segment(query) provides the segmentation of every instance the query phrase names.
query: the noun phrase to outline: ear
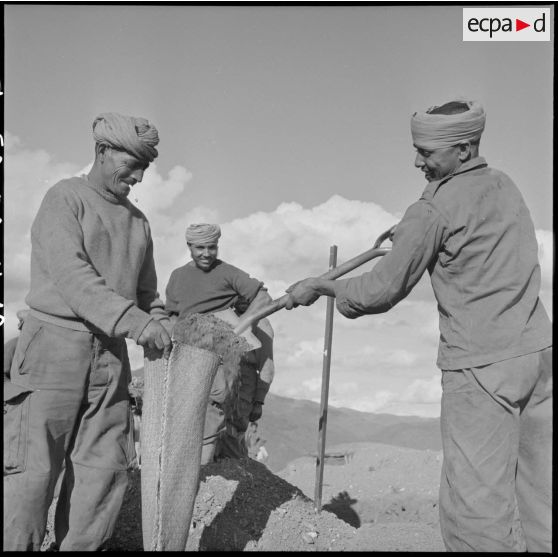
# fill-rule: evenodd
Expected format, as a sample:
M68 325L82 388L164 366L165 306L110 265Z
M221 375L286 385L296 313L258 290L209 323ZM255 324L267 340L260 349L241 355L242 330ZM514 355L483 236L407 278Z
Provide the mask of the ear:
M97 159L101 162L103 162L109 148L106 144L98 143L95 146L95 154Z
M460 161L464 162L470 159L471 157L471 146L470 142L467 141L459 144L459 152L458 156Z

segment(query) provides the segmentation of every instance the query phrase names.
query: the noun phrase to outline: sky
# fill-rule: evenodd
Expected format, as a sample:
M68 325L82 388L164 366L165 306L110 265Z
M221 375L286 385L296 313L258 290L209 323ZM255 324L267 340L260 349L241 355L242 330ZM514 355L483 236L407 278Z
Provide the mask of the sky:
M295 281L327 271L330 245L337 245L339 263L369 248L379 234L399 220L408 206L419 198L425 186L423 175L415 167L409 125L411 113L462 96L480 101L487 111L487 123L480 150L489 164L509 174L523 192L536 228L542 272L541 299L551 314L553 249L552 202L553 43L549 42L462 42L462 6L424 6L286 6L5 5L4 158L4 290L5 340L17 334L15 312L23 307L29 284L30 225L46 190L61 178L84 172L93 161L92 120L101 112L112 111L149 118L160 131L159 157L130 196L151 222L160 292L164 293L171 271L189 260L183 234L192 222L219 222L223 228L219 257L264 281L274 299ZM388 313L349 320L335 313L329 403L364 411L439 417L441 372L437 369L438 316L428 277L424 277L411 294ZM276 375L271 391L279 395L320 401L326 303L322 300L311 307L279 312L270 317L275 330ZM142 365L141 350L129 343L133 369Z

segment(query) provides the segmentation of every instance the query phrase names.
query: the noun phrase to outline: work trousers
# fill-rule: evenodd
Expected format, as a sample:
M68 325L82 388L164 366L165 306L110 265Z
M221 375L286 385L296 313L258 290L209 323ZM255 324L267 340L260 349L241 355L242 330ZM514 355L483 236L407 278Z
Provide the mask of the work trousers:
M229 394L226 384L224 367L219 367L210 392L210 400L206 412L202 453L202 466L218 458L240 458L249 456L244 438L249 422L249 416L251 412L257 383L258 375L255 365L242 359L240 365L238 394ZM228 417L225 413L225 409L230 410ZM228 398L235 399L231 403Z
M56 483L65 461L65 470L55 515L55 537L60 551L96 551L112 534L127 484L127 467L135 457L132 422L127 387L130 380L130 370L125 341L56 326L28 316L24 324L11 368L11 379L4 400L4 551L38 551L45 535L48 510L52 501Z
M552 488L552 347L544 350L485 366L455 371L443 371L441 421L444 458L440 489L440 525L446 549L450 552L520 552L512 530L516 502L528 552L551 552Z

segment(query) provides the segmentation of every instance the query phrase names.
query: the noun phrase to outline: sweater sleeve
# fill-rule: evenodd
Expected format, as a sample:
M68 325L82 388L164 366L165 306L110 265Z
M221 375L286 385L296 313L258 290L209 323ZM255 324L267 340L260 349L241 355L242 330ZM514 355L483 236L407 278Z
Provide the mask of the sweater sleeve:
M355 318L359 316L386 312L402 299L406 297L419 280L441 247L445 230L445 220L434 206L427 202L420 200L409 207L395 231L392 250L381 258L371 271L356 277L336 281L336 305L340 313L349 318Z
M261 289L265 289L263 282L249 276L249 274L234 266L230 266L229 278L228 280L232 289L247 303L250 304Z
M134 302L123 297L110 288L91 263L84 246L84 234L78 218L79 212L79 203L69 192L52 187L46 194L32 227L31 233L34 248L41 253L41 260L47 268L48 275L63 300L78 317L91 324L107 335L113 337L125 336L137 339L151 318L148 314L140 309Z

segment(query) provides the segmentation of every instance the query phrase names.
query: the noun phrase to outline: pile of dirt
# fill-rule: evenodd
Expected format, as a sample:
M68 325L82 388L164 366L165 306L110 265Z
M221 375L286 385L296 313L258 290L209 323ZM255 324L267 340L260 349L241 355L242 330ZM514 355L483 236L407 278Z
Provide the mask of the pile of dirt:
M425 508L418 503L413 509L407 494L397 493L389 489L384 498L377 501L374 510L356 506L360 501L350 496L348 492L332 486L331 470L342 472L343 468L336 465L326 465L325 471L323 509L318 514L311 499L290 482L274 474L263 464L251 459L227 459L203 467L191 525L183 527L190 530L186 551L227 552L251 551L260 552L349 552L353 551L442 552L444 548L439 534ZM106 550L114 552L139 552L143 550L141 526L141 488L140 471L130 471L130 481L112 539L105 546ZM44 548L52 541L52 508ZM347 477L350 484L339 485L354 492L351 479ZM300 473L302 469L298 462L293 465Z
M285 478L273 474L266 466L251 459L235 460L229 459L203 466L186 551L222 551L297 552L404 551L444 552L444 548L438 529L436 493L440 464L439 453L415 451L373 444L335 448L348 454L347 460L325 462L324 474L323 509L318 514L311 499L315 474L315 459L309 457L296 460L281 473ZM107 548L112 551L142 551L139 472L132 472L130 484L114 535ZM303 489L296 487L289 479L296 481ZM414 463L414 472L408 469Z
M440 452L414 450L379 444L346 444L329 449L324 464L322 511L316 512L313 501L315 476L315 457L309 456L294 461L276 476L265 465L250 459L237 460L227 459L203 467L191 525L183 527L190 530L186 551L225 552L255 551L264 552L415 552L436 553L445 551L439 530L437 496L442 457ZM139 552L143 550L141 524L141 492L140 471L130 471L130 482L113 537L106 546L106 550L117 552ZM514 529L520 548L526 548L517 520ZM52 539L52 512L45 547Z
M313 503L300 490L275 475L261 463L248 458L240 460L227 459L203 467L191 525L184 527L190 529L186 551L338 551L351 550L347 545L354 537L356 530L330 512L325 511L319 514L314 510ZM113 537L107 546L107 551L142 551L140 472L130 472L130 482Z
M367 467L383 463L390 474L385 491L382 480L370 490L383 489L376 493L377 499L368 496L369 487L358 488L356 481L365 484L366 478L357 479L356 473L351 474L348 467L360 470L361 451L353 452L345 465L325 462L323 509L318 514L312 500L298 487L273 473L264 465L252 459L232 460L227 459L203 467L191 525L183 527L190 530L186 551L227 552L247 551L266 552L372 552L383 551L406 552L443 552L444 548L436 524L435 513L430 510L432 503L414 493L399 490L404 486L394 487L396 469L390 463L384 449L378 460ZM141 523L141 486L140 471L130 471L130 481L112 539L104 547L113 552L139 552L143 550ZM283 473L308 487L307 491L313 494L315 459L304 458L291 464ZM44 548L52 541L52 512ZM427 462L436 463L431 455Z

